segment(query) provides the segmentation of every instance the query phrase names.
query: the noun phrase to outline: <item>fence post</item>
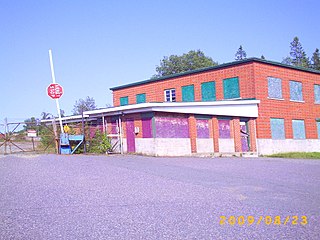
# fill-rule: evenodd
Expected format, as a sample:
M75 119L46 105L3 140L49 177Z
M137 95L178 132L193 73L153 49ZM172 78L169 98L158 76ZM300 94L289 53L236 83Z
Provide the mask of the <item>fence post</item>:
M83 138L84 150L84 154L86 154L86 144L85 133L84 118L83 111L84 113L83 107L82 109L82 124ZM89 133L90 135L90 131L89 129Z
M7 140L9 136L8 135L8 122L6 117L4 120L4 127L5 141L5 150L4 154L7 154Z
M58 140L59 140L57 132L57 128L56 123L54 117L52 121L53 130L55 137L55 141L56 151L58 155L59 153L59 147Z

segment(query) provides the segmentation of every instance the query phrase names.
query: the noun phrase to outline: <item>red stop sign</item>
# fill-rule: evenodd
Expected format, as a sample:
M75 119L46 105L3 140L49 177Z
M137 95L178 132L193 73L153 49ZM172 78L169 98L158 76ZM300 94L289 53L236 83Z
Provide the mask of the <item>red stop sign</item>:
M47 88L47 92L48 96L52 98L52 99L56 99L60 98L63 94L63 90L62 86L57 83L54 83L50 84Z

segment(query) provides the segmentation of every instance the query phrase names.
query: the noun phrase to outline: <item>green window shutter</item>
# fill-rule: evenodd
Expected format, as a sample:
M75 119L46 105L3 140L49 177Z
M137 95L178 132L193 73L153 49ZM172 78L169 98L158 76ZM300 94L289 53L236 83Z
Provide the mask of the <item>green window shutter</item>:
M137 94L136 97L136 101L137 105L139 103L145 103L146 101L146 94L144 93L142 94Z
M240 96L239 85L239 81L238 77L236 77L232 78L225 79L224 78L223 83L224 99L228 99L239 98Z
M128 105L129 101L128 100L128 96L124 97L121 97L120 100L120 106Z
M305 131L305 127L304 120L292 120L293 135L293 139L305 139L306 137Z
M216 89L215 82L204 82L206 83L202 83L201 86L202 101L215 101L216 99Z
M194 85L190 85L186 86L183 86L182 89L182 101L185 102L193 102L194 100Z
M285 139L285 128L284 119L272 118L270 120L271 133L272 139Z

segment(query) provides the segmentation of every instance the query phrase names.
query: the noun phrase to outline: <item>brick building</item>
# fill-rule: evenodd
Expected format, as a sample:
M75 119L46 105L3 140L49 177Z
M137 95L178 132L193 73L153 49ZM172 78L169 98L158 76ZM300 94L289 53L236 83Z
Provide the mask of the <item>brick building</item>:
M156 155L186 155L194 153L249 153L267 154L279 152L300 151L320 151L320 71L291 66L255 58L244 60L169 76L137 82L112 88L114 107L87 112L88 115L105 117L106 127L109 132L120 133L123 140L123 151L134 152Z

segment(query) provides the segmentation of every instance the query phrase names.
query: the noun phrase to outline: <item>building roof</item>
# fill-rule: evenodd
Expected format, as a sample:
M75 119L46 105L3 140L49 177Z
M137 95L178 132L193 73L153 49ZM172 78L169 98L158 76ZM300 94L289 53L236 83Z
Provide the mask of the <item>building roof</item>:
M136 82L118 86L110 88L111 91L123 89L130 87L137 86L149 83L157 82L158 81L162 81L173 78L190 75L191 74L201 73L203 72L221 69L229 67L236 66L243 64L257 62L272 65L286 68L291 69L307 72L318 74L320 74L320 71L308 68L293 66L284 64L277 62L266 60L265 60L258 58L250 58L242 60L226 63L215 66L204 68L189 71L181 73L171 75L157 78L153 78L146 80Z
M78 122L82 120L82 115L75 115L71 116L61 117L61 119L63 123L67 123ZM53 119L49 119L41 120L41 123L52 123L52 121L54 121L58 122L59 120L59 118L51 118ZM84 114L83 118L87 120L88 120L88 119L89 117L88 115ZM93 120L91 119L89 119L89 120Z
M123 106L87 111L83 113L91 117L114 116L118 116L135 113L154 112L184 113L193 114L205 115L226 116L249 117L258 117L258 104L261 102L258 100L240 100L242 99L237 100L215 101L209 102L173 102L151 103L142 103Z

